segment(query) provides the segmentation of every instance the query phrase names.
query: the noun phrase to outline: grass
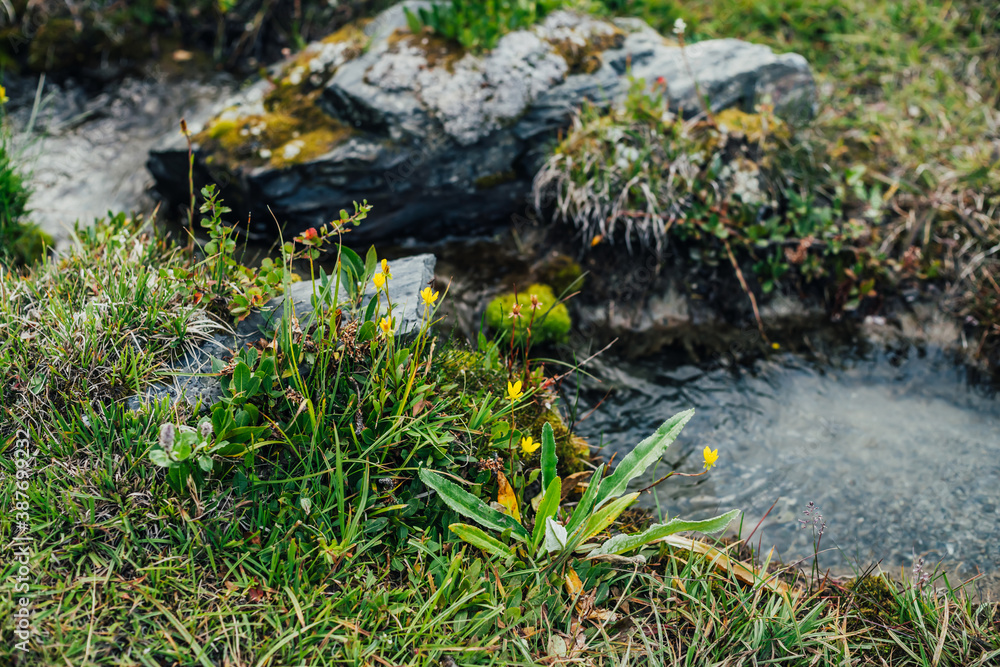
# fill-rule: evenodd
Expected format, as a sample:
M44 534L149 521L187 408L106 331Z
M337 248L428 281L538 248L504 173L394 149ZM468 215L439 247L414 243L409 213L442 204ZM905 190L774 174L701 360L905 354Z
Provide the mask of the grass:
M420 467L444 471L486 499L496 497L495 468L503 465L526 513L537 459L510 455L508 444L535 426L554 398L539 369L525 377L518 363L509 366L502 347L484 340L474 348L436 337L425 327L413 336L388 337L375 331L385 312L363 316L357 294L343 294L339 307L363 319L353 325L330 308L313 321L282 320L271 345L243 351L219 376L227 392L207 413L159 404L128 412L125 398L164 375L163 364L228 322L225 308L210 309L189 290L192 282L218 279L218 258L193 255L122 215L77 233L79 244L21 276L4 273L0 302L1 464L12 481L1 490L2 502L31 527L20 538L16 520L0 524L0 540L31 546L27 592L17 588L19 562L4 560L0 614L12 618L26 596L33 630L29 653L23 655L8 623L0 631L0 661L25 664L122 665L523 665L575 660L604 664L827 664L866 660L873 664L988 664L1000 656L997 605L973 602L939 580L921 589L895 583L873 603L865 593L788 572L779 577L800 580L783 595L773 583L750 579L685 549L663 544L644 549L646 562L487 556L444 530L458 518L415 475ZM202 482L176 487L151 452L163 449L160 430L165 423L195 427L212 417L211 464ZM376 256L359 259L341 251L346 275L367 281L381 270ZM34 456L18 478L16 448L26 430ZM508 379L523 379L527 393L513 405L501 398ZM240 359L261 383L240 379Z
M837 309L847 304L879 309L886 293L936 283L944 293L943 306L964 322L971 347L980 358L995 363L1000 359L1000 292L996 248L1000 240L1000 112L994 83L1000 74L1000 11L994 3L965 0L954 2L907 0L878 2L811 0L698 0L683 3L660 0L605 0L604 6L613 13L643 17L666 35L677 17L686 20L691 38L736 37L803 54L811 62L820 90L820 115L807 127L797 129L796 144L807 161L784 166L782 177L811 193L843 193L841 225L856 224L863 228L864 249L879 279L874 291L860 289L861 281L834 268L828 298ZM777 257L778 274L765 265L762 285L793 268L785 282L794 285L795 263ZM819 206L829 205L830 195L821 196Z
M454 538L447 528L460 517L418 478L420 468L441 471L483 500L499 499L498 469L502 469L527 516L539 461L511 447L523 434L540 438L540 421L559 422L543 366L528 369L506 346L481 338L474 347L438 336L430 326L437 303L429 304L421 330L409 336L381 333L393 281L371 312L352 286L385 271L374 252L363 258L339 247L339 269L320 278L339 295L308 322L286 316L262 344L216 366L225 397L200 411L160 404L129 412L126 399L167 376L165 367L185 351L291 284L289 261L254 269L238 264L235 244L219 223L225 208L209 191L204 211L211 240L193 252L123 214L77 232L78 244L20 274L0 269L0 460L7 482L0 492L11 519L0 524L0 542L31 547L26 574L12 554L0 562L0 615L15 619L26 597L32 628L29 653L21 652L11 623L0 627L0 663L36 665L306 665L757 664L988 665L1000 662L1000 606L973 598L944 578L895 582L868 571L845 583L762 562L750 573L705 546L699 554L676 544L648 545L639 560L491 556ZM863 161L854 183L868 195L881 183L878 225L884 240L911 234L924 262L941 261L941 276L952 276L968 253L969 219L946 208L976 188L986 205L995 192L994 169L979 172L977 136L990 136L991 109L973 100L988 62L964 68L992 37L982 19L959 21L951 8L919 3L884 5L756 4L752 7L686 2L683 14L701 36L724 30L804 51L822 69L844 73L843 90L831 90L809 141L825 146L834 176ZM203 474L191 474L200 463L161 438L163 424L199 429L210 418ZM336 241L337 225L294 240L300 269L324 245ZM592 470L596 462L571 460L572 434L555 422L563 473ZM739 541L713 546L752 564L756 556ZM672 24L671 5L629 5ZM983 280L990 261L985 257L955 286ZM513 403L502 397L509 381L523 381L527 395ZM607 533L644 528L649 518L626 517ZM912 117L902 91L923 96L920 116ZM960 140L938 137L942 114ZM950 254L933 255L954 232L960 235ZM566 506L580 502L580 487L567 490ZM940 65L952 78L922 75ZM922 224L906 229L910 209Z

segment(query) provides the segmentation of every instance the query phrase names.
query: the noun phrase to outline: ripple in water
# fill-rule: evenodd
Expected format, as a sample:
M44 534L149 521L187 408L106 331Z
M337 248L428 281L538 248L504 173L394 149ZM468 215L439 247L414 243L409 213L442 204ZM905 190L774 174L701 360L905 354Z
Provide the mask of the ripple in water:
M617 460L670 415L693 406L698 411L659 466L636 484L643 487L672 469L695 473L701 467L703 446L719 448L719 464L708 476L692 480L673 477L640 501L666 515L702 518L736 507L746 512L744 535L777 502L753 540L767 550L773 545L785 563L813 556L813 533L798 524L805 504L815 501L827 524L822 543L820 566L842 572L881 561L883 569L909 568L917 555L931 562L946 561L948 570L964 575L987 572L995 590L1000 559L1000 403L989 389L970 384L964 371L939 353L919 354L912 350L900 356L878 352L847 354L832 365L817 365L791 354L772 357L736 374L729 370L673 365L665 358L611 364L597 374L605 381L584 391L579 413L583 414L611 390L602 406L576 428L593 443L603 442L605 459L614 453Z

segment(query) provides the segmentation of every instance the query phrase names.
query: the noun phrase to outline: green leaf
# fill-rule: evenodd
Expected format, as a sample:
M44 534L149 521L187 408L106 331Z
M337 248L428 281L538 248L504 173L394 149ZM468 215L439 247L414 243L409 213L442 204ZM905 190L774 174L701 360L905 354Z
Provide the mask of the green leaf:
M376 324L370 321L366 321L360 327L356 336L356 342L365 342L373 339L377 332Z
M606 501L619 496L626 491L629 482L643 473L649 466L658 461L694 414L694 410L690 409L673 416L667 420L650 436L645 439L623 458L613 473L601 482L595 503L598 507Z
M487 534L478 527L466 524L455 523L450 525L449 529L462 540L492 555L502 557L506 557L510 555L510 548L498 540Z
M584 541L604 530L614 522L622 512L635 502L639 495L637 492L620 497L608 503L603 507L591 516L586 525L582 530L581 542Z
M572 534L587 519L593 507L600 486L601 476L604 470L605 464L601 463L593 475L587 488L573 512L566 529Z
M168 467L171 465L171 461L166 452L161 449L152 449L149 453L150 461L154 464L161 467Z
M375 319L380 308L381 300L381 295L377 292L369 301L367 305L364 317L364 320L374 322Z
M550 423L546 422L543 427L542 432L542 445L540 458L541 468L542 488L547 490L552 480L557 477L557 466L558 458L556 452L554 433Z
M533 554L536 550L545 534L546 519L556 516L561 498L561 479L556 476L548 486L539 505L535 518L534 527L531 542L531 550Z
M500 532L510 529L515 537L523 541L528 540L528 533L521 525L512 518L490 507L480 499L470 494L454 483L447 480L440 474L425 468L421 468L418 475L422 481L437 492L449 507L460 514L473 520L485 527Z
M175 445L172 451L173 456L176 461L184 461L190 457L192 450L190 444L178 438L178 441Z
M349 248L341 246L340 250L342 267L346 268L352 275L355 283L361 279L364 273L364 263L358 254Z
M378 264L377 252L374 246L371 246L366 255L364 271L365 275L369 277L373 275Z
M210 472L213 467L213 463L211 458L203 455L198 458L198 464L201 469L206 472Z
M422 25L419 18L415 15L408 8L404 8L404 12L409 30L415 35L420 34L422 27Z
M568 534L566 528L556 522L552 517L548 517L545 522L545 530L544 547L548 553L559 552L566 548L568 541Z
M739 515L739 510L733 510L725 514L703 521L687 521L679 519L674 519L662 524L654 524L641 533L630 535L618 535L607 540L594 554L622 554L679 532L690 531L696 531L708 534L722 531Z

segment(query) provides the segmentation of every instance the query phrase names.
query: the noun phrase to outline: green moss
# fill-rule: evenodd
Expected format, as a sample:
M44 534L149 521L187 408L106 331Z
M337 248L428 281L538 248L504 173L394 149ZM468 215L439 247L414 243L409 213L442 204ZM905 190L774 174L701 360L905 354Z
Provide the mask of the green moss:
M540 270L539 275L543 282L552 286L555 293L562 295L569 290L577 291L582 288L584 281L582 268L577 262L567 255L560 253L556 253L546 259Z
M612 32L590 36L590 38L582 44L575 40L570 39L558 40L547 40L568 65L570 74L585 73L589 74L599 69L602 63L601 55L605 50L621 48L625 39L625 33L616 27Z
M518 344L527 344L530 330L531 344L558 343L565 341L571 328L571 319L566 305L558 302L551 287L541 284L535 284L517 294L517 303L521 305L520 317L510 317L516 297L512 292L496 298L487 306L486 317L487 324L495 331L500 332L507 341L512 334ZM539 306L536 312L532 310L532 296L537 297Z
M485 176L475 180L475 186L479 189L490 189L517 179L517 173L513 170L506 170Z
M275 85L263 98L264 113L239 116L228 110L212 121L195 138L211 155L213 161L231 165L253 167L266 165L281 168L310 161L327 153L353 134L354 130L323 112L317 104L329 74L322 74L319 82L311 79L309 63L318 55L315 49L305 49L286 65L271 82ZM354 58L361 54L368 41L361 28L361 22L344 27L324 39L322 43L347 43L346 59Z
M230 164L244 164L250 166L268 165L278 168L310 161L328 152L352 135L355 131L322 112L317 106L304 104L290 113L284 109L276 106L273 111L263 114L246 116L236 119L222 117L210 122L203 132L196 135L195 140L218 159Z

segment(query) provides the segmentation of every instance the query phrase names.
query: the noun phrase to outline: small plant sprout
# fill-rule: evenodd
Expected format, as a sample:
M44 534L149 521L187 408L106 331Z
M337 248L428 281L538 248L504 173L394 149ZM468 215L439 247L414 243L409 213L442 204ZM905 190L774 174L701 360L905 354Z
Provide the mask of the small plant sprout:
M716 463L718 459L718 450L717 448L713 450L706 446L703 451L704 463L704 469L707 471L711 469Z
M204 483L205 475L213 470L214 466L212 455L218 453L224 454L230 442L222 441L212 445L213 426L210 420L203 420L197 429L186 425L176 426L169 422L161 425L157 445L150 450L149 456L152 463L166 469L166 481L176 493L184 493L194 489L200 490Z
M521 452L525 455L529 455L535 452L541 446L541 442L535 442L531 436L523 436L520 442Z
M725 529L738 514L738 509L705 521L672 520L651 526L639 534L614 536L598 543L591 540L606 531L623 512L638 499L640 492L626 493L629 484L660 459L695 411L688 410L669 419L625 456L612 473L604 477L605 465L600 465L592 476L585 492L573 509L560 511L562 481L557 472L558 461L553 428L547 423L542 429L539 478L543 492L535 510L533 526L522 520L517 501L502 484L496 501L508 511L498 511L442 475L427 468L420 468L419 477L429 487L435 490L451 509L479 524L483 528L463 523L450 524L450 530L463 540L491 554L507 558L518 552L529 559L550 560L553 567L561 567L578 554L585 554L584 558L619 555L665 539L681 531L719 532ZM535 503L522 503L519 507L527 509ZM497 536L488 534L482 528L493 531ZM569 517L560 521L559 516Z

